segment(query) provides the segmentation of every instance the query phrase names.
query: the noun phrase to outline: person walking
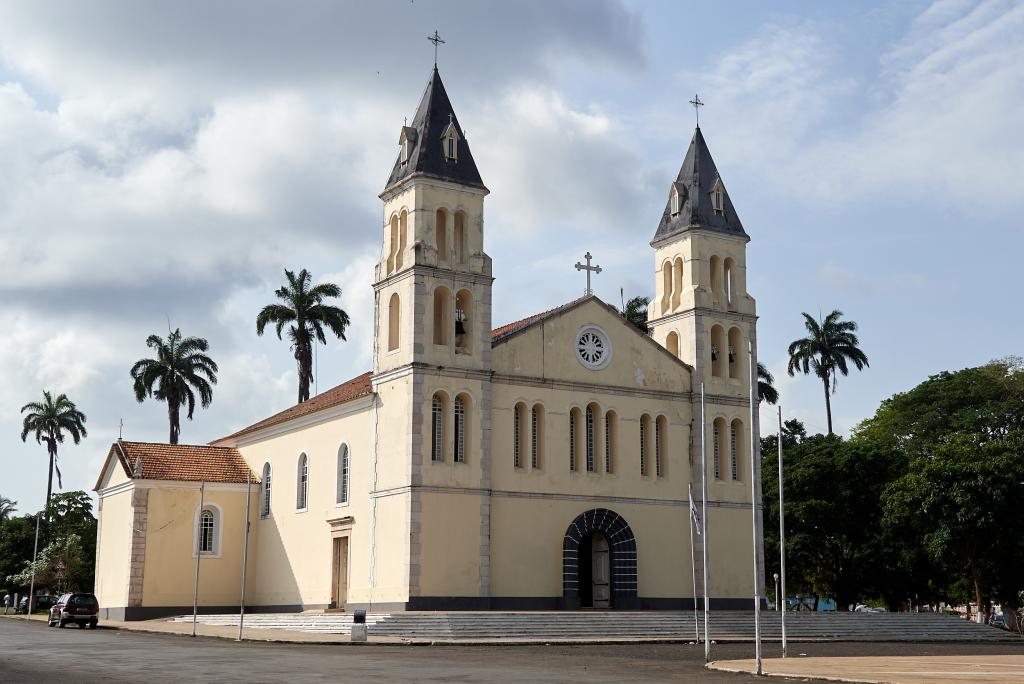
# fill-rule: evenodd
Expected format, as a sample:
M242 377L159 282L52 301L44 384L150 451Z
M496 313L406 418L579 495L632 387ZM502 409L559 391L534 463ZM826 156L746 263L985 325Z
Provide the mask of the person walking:
M4 614L7 615L12 604L12 598L9 593L5 593L3 600L4 602Z

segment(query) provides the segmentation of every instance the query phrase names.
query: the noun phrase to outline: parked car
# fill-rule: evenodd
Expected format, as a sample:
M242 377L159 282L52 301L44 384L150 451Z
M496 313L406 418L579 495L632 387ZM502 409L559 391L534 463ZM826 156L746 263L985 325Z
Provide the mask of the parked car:
M98 623L98 617L99 607L97 598L93 594L79 593L68 593L61 596L50 609L48 625L63 628L69 623L75 623L81 628L95 628Z
M57 600L57 597L49 595L36 595L33 607L35 611L49 610ZM19 604L19 612L26 614L28 613L28 606L29 596L21 597Z

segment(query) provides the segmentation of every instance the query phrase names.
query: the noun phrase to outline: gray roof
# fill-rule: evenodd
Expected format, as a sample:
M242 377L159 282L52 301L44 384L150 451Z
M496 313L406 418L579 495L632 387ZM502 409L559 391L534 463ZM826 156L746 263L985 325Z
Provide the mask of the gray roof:
M669 189L670 195L653 241L657 241L696 228L711 230L747 237L745 231L722 181L700 129L697 126L676 181ZM724 199L724 212L717 215L713 207L712 192L716 183L721 183ZM671 191L673 187L680 193L680 211L674 216L671 212Z
M404 129L410 139L415 138L408 162L402 163L400 152L387 183L387 189L413 175L420 174L452 182L486 189L480 176L465 136L446 92L438 71L435 66L411 124ZM455 126L459 138L456 160L447 159L443 152L442 137L451 122ZM408 129L415 129L415 136L408 135Z

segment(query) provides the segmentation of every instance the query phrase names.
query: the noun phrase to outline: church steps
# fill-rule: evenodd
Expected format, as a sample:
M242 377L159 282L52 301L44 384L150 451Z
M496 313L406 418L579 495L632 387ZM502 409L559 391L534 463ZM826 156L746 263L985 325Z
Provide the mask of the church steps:
M592 613L539 612L535 613L399 613L366 615L371 635L427 641L453 641L508 640L512 641L653 639L690 640L694 639L694 616L692 612L622 612ZM794 639L876 641L968 641L1014 639L1013 635L993 628L938 614L905 614L787 613L787 637ZM348 634L351 630L351 614L308 615L294 614L252 614L246 616L246 626L255 629L275 629L327 634ZM723 611L710 613L712 639L749 639L753 637L753 614L746 612ZM768 612L762 615L762 634L768 641L781 638L781 621L778 613ZM201 615L199 621L207 625L234 626L238 624L237 615ZM180 616L173 621L188 622L192 616ZM700 630L703 635L703 621L701 617Z

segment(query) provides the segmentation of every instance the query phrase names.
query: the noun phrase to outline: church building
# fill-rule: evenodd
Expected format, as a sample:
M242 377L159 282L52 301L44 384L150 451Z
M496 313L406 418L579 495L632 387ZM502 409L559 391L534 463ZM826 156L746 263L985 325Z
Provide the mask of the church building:
M571 302L542 302L543 312L497 327L492 324L492 258L485 251L485 185L435 65L412 122L399 131L397 157L382 193L381 254L372 283L375 328L372 370L212 443L198 446L116 441L97 480L99 519L95 592L107 619L138 619L190 612L199 565L199 607L204 612L236 611L241 597L247 509L250 517L244 602L251 611L372 610L690 609L694 604L688 491L700 505L702 436L706 445L709 587L712 608L750 608L754 589L752 558L752 489L759 493L756 417L749 401L756 386L755 302L746 290L746 233L698 126L676 179L666 179L667 204L652 238L654 291L646 335L591 293ZM701 595L702 557L696 533L697 593Z

